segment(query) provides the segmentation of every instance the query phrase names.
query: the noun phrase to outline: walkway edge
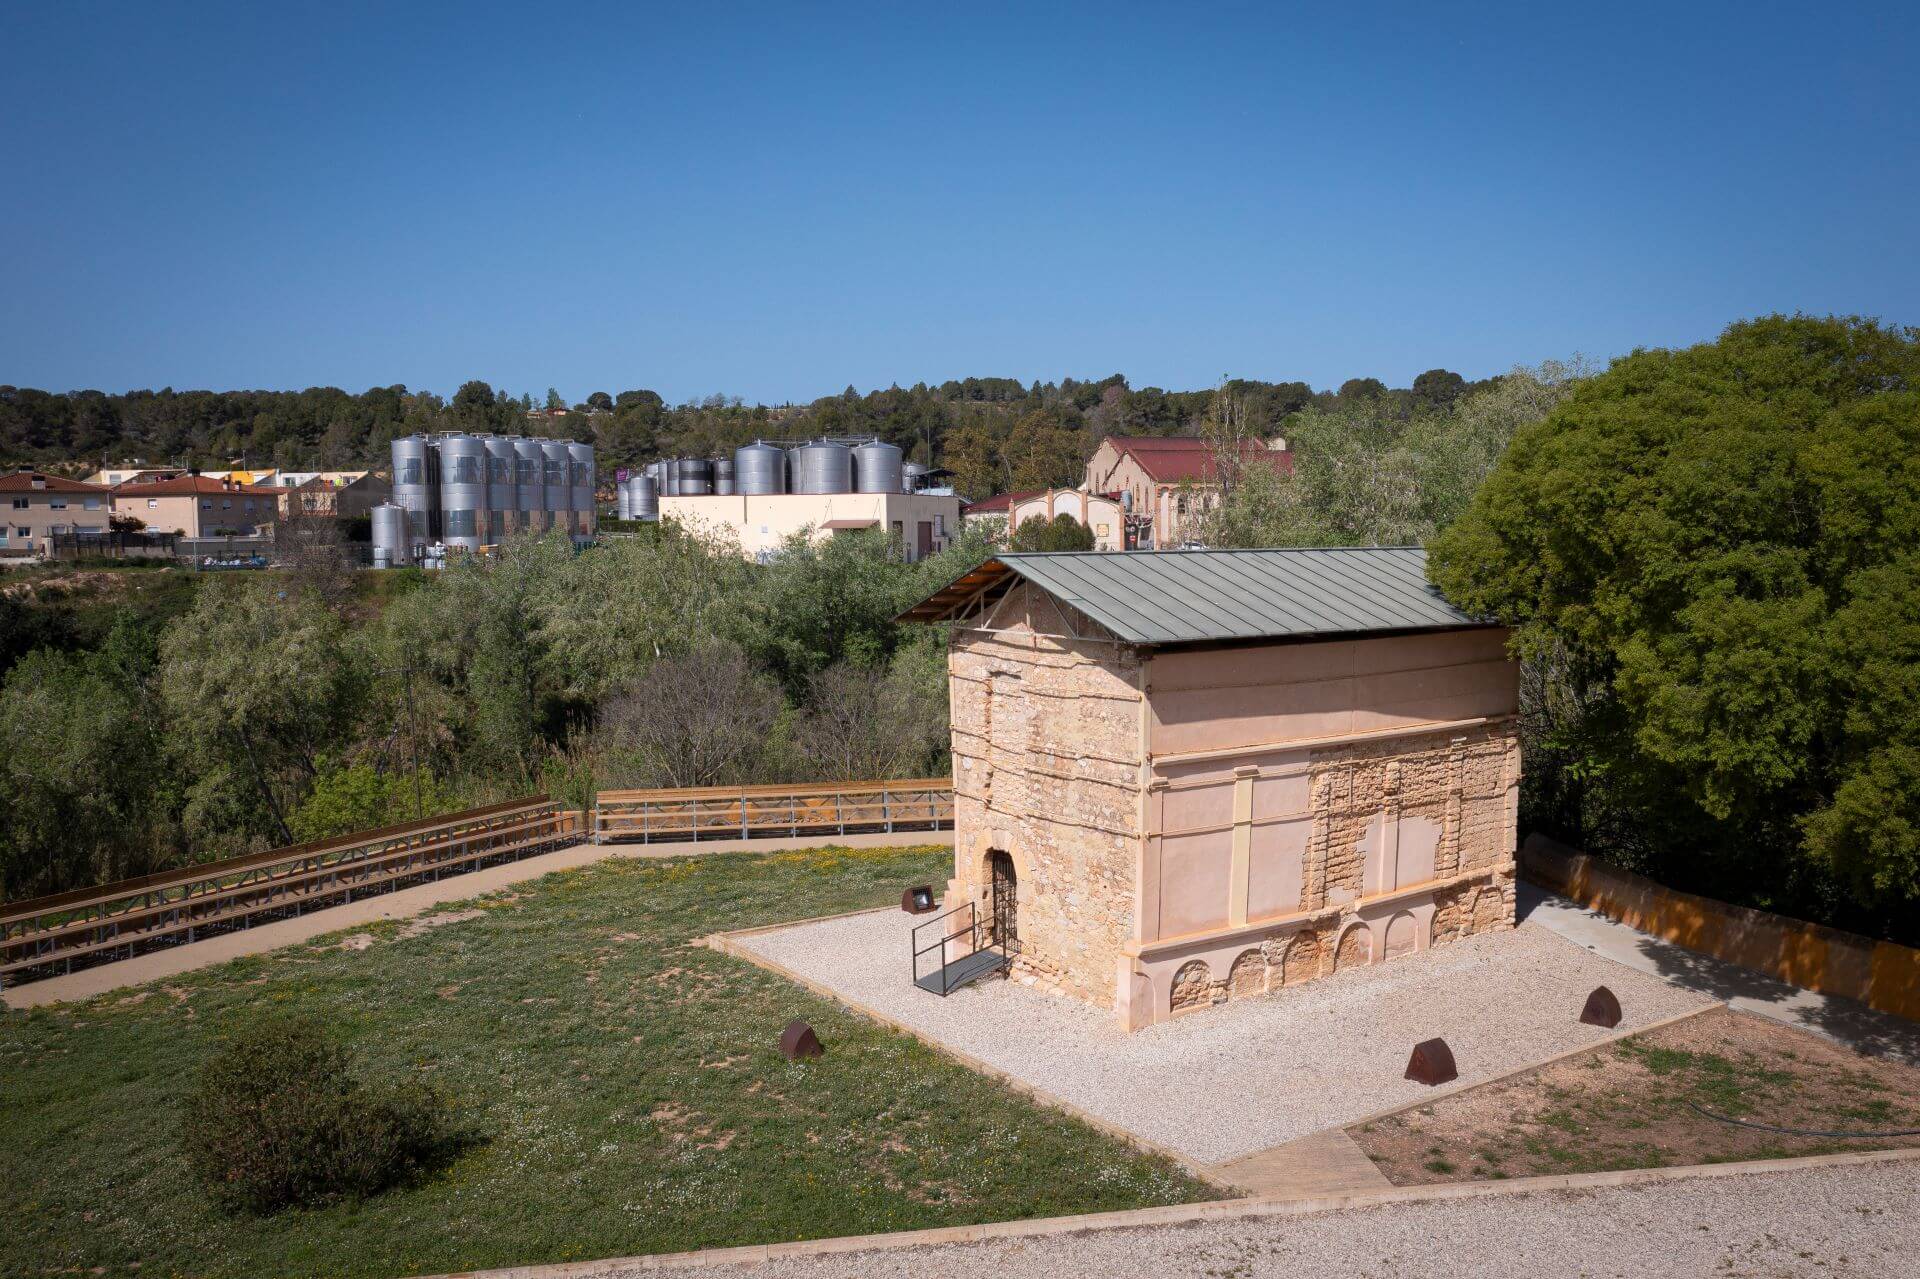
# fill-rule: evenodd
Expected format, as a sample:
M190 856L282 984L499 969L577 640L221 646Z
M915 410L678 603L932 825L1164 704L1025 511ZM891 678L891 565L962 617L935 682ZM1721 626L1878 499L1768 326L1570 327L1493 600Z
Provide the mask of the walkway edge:
M1248 1198L1112 1212L878 1234L515 1267L419 1277L423 1279L595 1279L620 1270L665 1271L706 1268L869 1251L883 1251L1110 1230L1182 1225L1210 1221L1306 1215L1403 1203L1478 1199L1563 1191L1578 1192L1692 1180L1920 1161L1920 1147L1767 1160L1419 1186L1312 1198Z

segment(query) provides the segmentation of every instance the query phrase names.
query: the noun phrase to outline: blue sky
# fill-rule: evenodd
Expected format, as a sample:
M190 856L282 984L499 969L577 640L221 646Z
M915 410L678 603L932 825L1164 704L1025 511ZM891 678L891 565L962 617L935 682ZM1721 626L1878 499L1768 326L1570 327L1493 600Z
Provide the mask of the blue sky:
M718 392L772 402L973 374L1045 379L1125 372L1136 386L1203 387L1224 374L1327 384L1369 374L1401 385L1433 365L1479 377L1545 358L1708 340L1731 319L1772 310L1857 313L1920 324L1920 19L1913 5L1452 6L1409 5L1089 6L351 5L8 4L0 13L0 147L9 175L0 209L0 382L47 388L409 386L448 392L469 376L535 395L649 387L676 401Z

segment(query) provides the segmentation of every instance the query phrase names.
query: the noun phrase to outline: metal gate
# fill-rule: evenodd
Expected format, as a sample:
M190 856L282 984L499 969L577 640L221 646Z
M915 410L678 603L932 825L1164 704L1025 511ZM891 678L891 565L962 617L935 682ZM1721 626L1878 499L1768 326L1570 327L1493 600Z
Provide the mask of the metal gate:
M991 935L992 941L1012 952L1017 952L1019 945L1017 913L1017 880L1014 865L1008 852L996 851L989 852Z

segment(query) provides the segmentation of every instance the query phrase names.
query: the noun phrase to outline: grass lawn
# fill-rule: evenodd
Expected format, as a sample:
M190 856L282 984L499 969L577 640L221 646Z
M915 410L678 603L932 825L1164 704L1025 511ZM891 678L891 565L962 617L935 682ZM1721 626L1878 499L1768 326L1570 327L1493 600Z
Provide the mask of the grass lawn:
M902 885L941 880L951 854L924 848L723 855L666 862L606 861L413 920L376 925L75 1005L0 1015L0 1274L291 1275L389 1276L1119 1209L1214 1197L1173 1164L1138 1152L752 966L692 944L707 933L894 902ZM227 1218L209 1207L179 1156L176 1113L199 1061L235 1022L268 1007L319 1014L356 1051L363 1076L418 1071L451 1094L480 1142L427 1180L360 1202L258 1218ZM776 1052L778 1031L795 1015L812 1021L828 1051L822 1060L789 1065Z

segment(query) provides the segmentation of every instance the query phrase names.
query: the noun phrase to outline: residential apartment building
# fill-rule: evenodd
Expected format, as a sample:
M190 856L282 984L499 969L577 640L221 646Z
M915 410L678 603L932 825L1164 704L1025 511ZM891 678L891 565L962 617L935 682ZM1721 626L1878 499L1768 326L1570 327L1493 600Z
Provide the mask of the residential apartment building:
M140 520L149 531L198 537L228 534L249 535L275 522L284 490L278 486L246 487L231 480L191 474L174 479L123 485L112 491L113 514Z
M373 507L391 500L392 486L386 479L369 471L337 472L281 472L276 487L281 490L278 509L282 516L301 514L344 518L369 517Z
M0 477L0 519L0 556L17 557L46 554L48 540L52 535L82 532L106 532L112 512L111 495L107 487L31 471L21 471Z
M1209 441L1195 437L1113 437L1104 438L1087 464L1082 488L1089 492L1123 495L1128 502L1135 549L1173 548L1193 537L1198 515L1218 499L1219 473ZM1264 445L1253 441L1244 446L1245 465L1269 467L1283 475L1291 475L1292 459L1284 440L1276 439Z

